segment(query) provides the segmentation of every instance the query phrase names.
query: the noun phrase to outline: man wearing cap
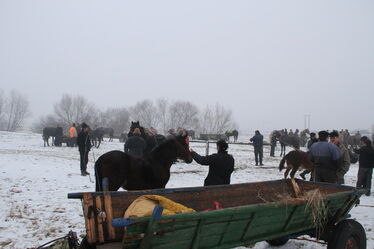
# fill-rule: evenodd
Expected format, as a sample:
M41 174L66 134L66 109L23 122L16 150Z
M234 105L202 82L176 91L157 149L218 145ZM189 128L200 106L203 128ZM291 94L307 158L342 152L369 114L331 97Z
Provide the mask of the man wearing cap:
M209 171L207 176L204 182L204 186L226 184L230 184L230 178L232 173L234 169L234 158L227 152L228 146L225 140L217 140L216 146L217 144L217 153L207 156L201 156L191 149L190 149L192 157L196 162L200 164L209 166Z
M80 163L81 175L83 176L90 175L87 171L88 158L88 154L91 148L91 141L88 131L89 133L89 127L86 123L82 123L81 126L82 130L79 133L77 139L77 143L80 154Z
M339 148L341 155L341 156L338 162L338 166L337 171L336 170L338 184L344 184L344 175L348 172L350 165L350 158L349 153L346 147L340 141L339 133L336 131L334 131L330 133L330 142L334 144Z
M314 180L318 182L322 182L337 183L337 174L336 174L338 167L338 161L341 155L339 148L334 144L330 143L327 141L329 134L327 131L321 131L318 133L319 137L319 141L313 144L310 149L310 156L311 160L314 164Z

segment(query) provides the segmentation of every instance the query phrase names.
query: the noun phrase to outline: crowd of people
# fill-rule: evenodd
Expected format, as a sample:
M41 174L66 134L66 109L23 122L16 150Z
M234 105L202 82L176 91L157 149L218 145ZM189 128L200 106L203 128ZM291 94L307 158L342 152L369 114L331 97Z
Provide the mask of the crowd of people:
M314 165L314 170L305 170L299 175L305 180L307 175L310 173L310 180L314 181L341 184L345 184L344 177L350 166L350 154L345 143L342 141L347 141L346 130L329 132L325 131L318 132L318 138L316 133L311 132L306 146L310 159ZM234 169L235 161L233 156L228 153L228 143L224 140L218 140L216 144L217 153L205 156L201 156L192 149L190 149L193 159L198 163L209 167L208 174L204 182L204 186L222 184L230 184L230 178ZM371 140L366 136L360 136L359 145L353 148L354 152L359 155L359 168L356 188L364 188L368 190L367 194L370 194L371 186L372 173L374 165L374 151ZM80 168L82 177L90 174L87 171L88 155L92 145L90 140L89 127L86 123L81 123L79 133L74 123L69 130L69 136L78 147L80 155ZM126 141L124 145L124 151L130 155L136 157L143 157L150 142L146 140L149 138L154 140L157 134L157 130L153 128L146 130L147 137L143 137L140 128L135 128L130 136ZM254 136L250 138L254 149L255 162L256 166L263 166L263 156L264 136L256 129ZM181 128L169 130L164 139L174 139L179 135L187 135L187 131ZM274 158L277 139L273 134L270 139L270 156ZM151 141L153 146L157 145L157 141ZM360 135L356 132L356 136Z

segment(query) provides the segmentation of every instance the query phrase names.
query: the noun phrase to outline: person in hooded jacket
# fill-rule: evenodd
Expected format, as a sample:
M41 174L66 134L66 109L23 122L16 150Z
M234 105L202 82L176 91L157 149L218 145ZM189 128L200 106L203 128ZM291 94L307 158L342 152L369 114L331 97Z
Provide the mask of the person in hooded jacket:
M190 149L192 157L198 164L209 166L209 171L207 176L204 182L204 186L226 184L230 184L230 178L234 168L235 161L232 155L228 154L227 149L228 149L228 145L225 140L217 140L216 146L217 144L217 153L210 155L206 156L202 156L197 153L191 149Z
M145 151L147 146L146 142L141 136L141 132L139 128L135 128L132 136L128 138L124 146L124 151L130 155L134 156L135 157L142 157L144 152Z
M263 136L257 129L255 132L255 135L249 140L253 143L254 149L255 158L256 166L258 165L259 162L260 166L264 165L263 164L262 162L263 158Z

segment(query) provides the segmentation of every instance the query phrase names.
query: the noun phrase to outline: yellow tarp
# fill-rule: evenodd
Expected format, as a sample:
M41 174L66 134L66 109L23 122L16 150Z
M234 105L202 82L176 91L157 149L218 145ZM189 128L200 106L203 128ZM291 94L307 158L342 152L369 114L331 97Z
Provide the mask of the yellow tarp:
M139 197L134 201L132 203L127 209L124 216L125 218L132 217L138 217L151 216L154 208L157 204L163 207L163 211L162 215L170 215L182 213L187 212L196 212L195 210L175 202L162 196L156 195L144 195Z

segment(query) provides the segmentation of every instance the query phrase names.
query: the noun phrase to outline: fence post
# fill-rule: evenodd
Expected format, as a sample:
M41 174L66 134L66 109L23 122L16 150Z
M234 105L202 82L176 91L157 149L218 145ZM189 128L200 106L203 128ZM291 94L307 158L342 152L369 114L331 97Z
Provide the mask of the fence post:
M205 153L207 157L209 154L209 141L206 141L206 153Z

